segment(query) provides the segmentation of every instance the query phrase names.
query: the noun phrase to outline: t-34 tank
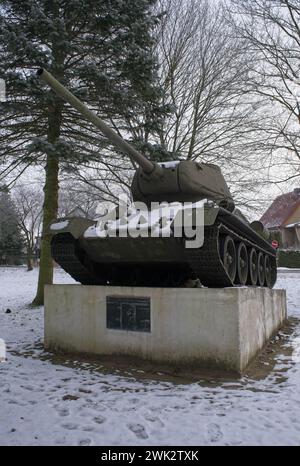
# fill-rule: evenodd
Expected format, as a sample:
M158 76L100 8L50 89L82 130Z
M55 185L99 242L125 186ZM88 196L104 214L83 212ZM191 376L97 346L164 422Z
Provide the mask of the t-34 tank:
M146 158L108 126L93 112L63 86L46 70L40 69L37 74L62 98L99 129L117 148L130 157L138 166L132 182L132 198L151 207L153 216L144 216L140 226L140 230L156 233L151 235L125 235L120 232L130 229L129 220L120 214L120 208L115 209L98 222L80 218L67 218L55 220L49 227L53 235L51 248L54 260L77 281L86 285L180 286L200 280L202 285L210 287L220 287L245 285L274 287L276 279L276 252L266 239L267 233L259 222L250 223L236 210L229 190L218 166L190 161L178 161L162 163L154 163ZM185 203L190 203L192 212L204 199L204 240L199 247L187 247L187 238L182 228L180 236L175 234L176 215L183 212ZM161 207L153 208L153 203L170 203L173 216L163 217ZM131 206L131 219L135 216L132 212L141 214L141 210Z

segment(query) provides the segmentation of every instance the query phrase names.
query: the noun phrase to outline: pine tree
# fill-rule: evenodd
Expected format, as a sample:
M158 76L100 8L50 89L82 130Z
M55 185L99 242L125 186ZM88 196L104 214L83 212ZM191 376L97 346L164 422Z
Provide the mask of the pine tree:
M0 77L5 78L7 90L7 102L0 104L0 162L3 166L2 177L17 168L21 174L29 165L41 164L45 170L42 248L38 289L34 304L43 304L43 285L52 283L53 273L48 226L57 213L59 171L74 169L87 160L99 160L99 155L111 150L110 143L50 90L40 83L32 71L35 67L44 67L76 95L98 111L101 117L117 125L118 129L140 147L151 149L149 136L159 132L165 109L160 104L160 91L156 84L156 62L153 53L152 31L159 19L152 11L155 0L24 0L2 1L0 12Z

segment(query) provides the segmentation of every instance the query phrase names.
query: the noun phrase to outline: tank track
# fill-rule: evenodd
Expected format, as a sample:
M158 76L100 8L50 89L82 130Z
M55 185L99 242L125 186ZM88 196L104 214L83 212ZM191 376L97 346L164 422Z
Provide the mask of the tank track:
M118 285L155 286L164 286L168 287L181 286L186 282L188 278L195 279L199 278L202 285L210 287L227 287L240 285L240 283L233 282L228 275L225 269L220 256L220 239L226 235L230 235L235 242L243 241L247 247L254 248L257 252L262 251L264 254L269 256L273 273L272 286L274 286L276 279L276 253L273 254L254 242L232 230L219 221L212 226L205 227L204 242L203 246L198 249L185 249L186 262L185 267L178 271L178 276L164 272L159 274L157 280L152 281L146 271L146 265L144 277L141 273L137 281L136 275L130 275L130 269L128 269L115 280L111 281L109 266L102 264L97 264L90 260L86 253L78 246L78 242L70 233L63 233L55 235L52 240L51 249L53 259L75 280L85 285L105 285L109 284ZM188 266L189 271L188 275L186 266Z
M220 237L223 235L229 235L237 242L244 242L247 247L253 247L256 251L261 251L269 256L273 273L273 280L272 287L275 284L277 275L276 253L272 254L267 251L244 236L237 233L223 224L219 223L209 227L205 227L204 238L204 243L202 247L198 249L186 249L186 255L190 266L194 273L195 277L199 278L202 284L209 287L225 287L239 285L239 283L232 282L225 269L221 260L219 252L220 250Z
M220 226L215 225L210 227L205 227L204 236L204 242L202 247L198 249L186 249L186 256L189 264L194 274L194 278L199 278L201 283L206 286L222 287L233 286L233 284L227 274L221 261L219 253L219 240Z
M51 243L51 254L54 260L76 281L85 285L101 285L105 284L104 280L95 275L93 264L82 250L79 249L77 240L69 233L62 233L54 236Z
M151 271L146 274L146 270L144 270L144 276L135 274L130 267L125 268L119 275L112 280L112 266L111 268L104 264L98 264L90 260L86 253L78 245L78 241L69 233L63 233L53 236L51 244L51 254L53 259L76 281L84 285L102 285L139 286L180 286L188 279L187 267L178 269L177 274L169 271L157 270Z

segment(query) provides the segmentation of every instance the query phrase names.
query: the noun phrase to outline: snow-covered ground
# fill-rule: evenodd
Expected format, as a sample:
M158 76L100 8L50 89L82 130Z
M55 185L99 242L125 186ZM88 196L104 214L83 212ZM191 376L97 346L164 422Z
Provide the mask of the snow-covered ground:
M242 379L201 378L190 381L178 378L178 383L161 375L138 377L136 372L128 370L127 375L120 375L115 371L103 370L99 362L85 362L54 357L43 350L43 317L42 308L32 309L27 306L34 294L37 276L37 270L29 273L23 268L0 268L0 337L7 343L7 362L0 363L0 445L230 445L300 445L300 323L300 273L281 272L276 286L287 288L289 312L293 326L282 331L265 353ZM55 277L55 283L68 283L72 280L59 269Z

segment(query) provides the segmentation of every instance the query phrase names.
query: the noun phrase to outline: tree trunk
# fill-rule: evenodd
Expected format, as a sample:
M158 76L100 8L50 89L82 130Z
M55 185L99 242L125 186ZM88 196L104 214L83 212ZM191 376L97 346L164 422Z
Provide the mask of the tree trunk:
M53 263L51 255L51 236L49 230L50 223L57 217L58 205L58 193L59 185L58 181L59 165L59 154L56 154L54 150L47 154L45 173L44 197L43 212L43 220L41 244L41 252L37 292L36 296L32 304L38 306L44 304L44 285L53 283ZM49 109L48 134L48 142L54 145L59 139L62 116L62 107L63 105L61 101L57 101Z
M46 179L44 189L43 221L41 245L41 252L39 273L37 293L33 303L35 305L44 305L44 285L53 283L53 264L50 245L51 241L51 236L49 233L49 225L57 215L58 203L58 171L59 169L58 158L48 155L45 170Z
M31 271L33 270L32 257L32 250L29 246L27 249L27 255L26 259L27 263L27 271Z

